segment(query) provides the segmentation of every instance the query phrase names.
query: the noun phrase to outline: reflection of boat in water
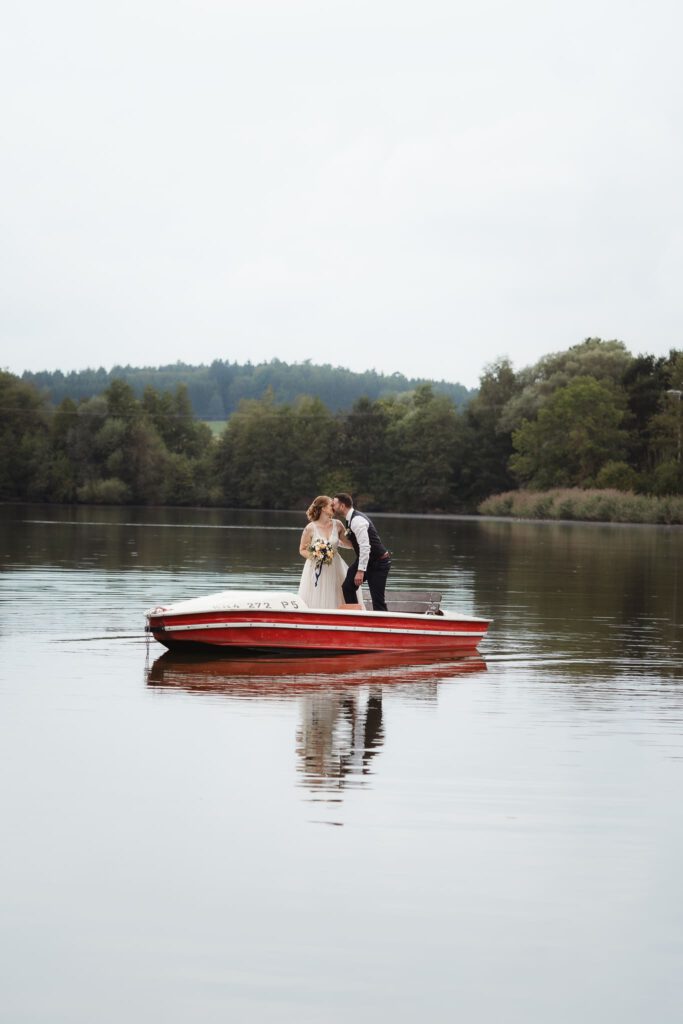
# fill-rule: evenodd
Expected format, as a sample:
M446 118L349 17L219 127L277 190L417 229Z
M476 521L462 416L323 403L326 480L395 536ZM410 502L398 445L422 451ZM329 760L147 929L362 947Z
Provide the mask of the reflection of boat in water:
M168 651L153 662L147 674L147 684L151 687L182 689L186 691L233 695L295 695L330 686L355 687L364 685L437 683L465 674L486 671L486 663L479 656L446 658L441 654L412 654L408 659L404 653L345 654L334 656L294 656L226 657L215 654Z
M295 701L300 712L296 738L297 767L302 783L317 799L339 801L341 789L366 784L373 773L374 760L383 747L385 737L384 700L390 693L401 700L427 707L435 702L439 686L461 676L486 671L486 663L478 656L449 658L438 654L372 653L329 656L292 656L226 657L218 653L167 652L154 661L147 673L147 686L160 693L178 691L200 696L243 701Z
M444 653L474 652L488 630L490 620L442 610L438 605L425 600L414 605L418 611L404 605L385 612L323 609L310 609L297 595L283 592L227 591L222 593L155 607L146 611L147 629L157 641L170 649L188 649L207 646L223 650L240 649L261 652L274 650L335 652L370 651L440 651Z

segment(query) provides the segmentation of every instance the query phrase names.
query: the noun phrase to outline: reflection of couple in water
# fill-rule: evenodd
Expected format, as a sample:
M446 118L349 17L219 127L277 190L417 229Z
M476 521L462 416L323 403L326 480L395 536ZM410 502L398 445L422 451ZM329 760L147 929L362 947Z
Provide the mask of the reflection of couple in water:
M384 739L382 715L382 687L369 687L369 692L350 690L343 692L339 689L306 695L302 702L301 724L297 734L297 751L301 759L301 769L308 783L316 788L327 788L332 781L335 789L343 786L346 777L356 777L370 774L372 759L382 747Z
M386 612L385 591L387 578L391 565L391 557L369 517L355 509L350 495L342 492L332 498L323 495L316 498L307 511L308 524L303 530L299 551L306 560L299 588L299 595L310 608L358 609L363 607L360 587L365 582L370 592L373 610ZM339 546L354 550L355 558L348 570L339 553Z

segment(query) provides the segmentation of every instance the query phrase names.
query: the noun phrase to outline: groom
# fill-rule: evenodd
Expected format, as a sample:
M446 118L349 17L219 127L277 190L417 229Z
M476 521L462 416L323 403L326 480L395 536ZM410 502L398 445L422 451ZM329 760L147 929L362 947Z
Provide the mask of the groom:
M365 580L369 588L374 611L386 611L385 590L388 575L391 565L390 553L383 544L371 520L353 507L353 500L349 494L343 492L334 496L332 504L335 513L345 521L346 535L352 544L356 557L355 561L349 568L342 586L345 601L347 605L358 605L357 590Z

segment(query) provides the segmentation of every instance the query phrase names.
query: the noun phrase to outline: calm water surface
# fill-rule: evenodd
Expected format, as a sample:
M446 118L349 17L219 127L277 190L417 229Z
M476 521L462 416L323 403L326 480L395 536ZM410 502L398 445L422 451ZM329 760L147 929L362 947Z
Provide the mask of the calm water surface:
M378 517L382 536L396 554L390 585L441 590L448 607L496 619L477 659L405 662L384 656L229 662L206 656L182 661L143 637L145 607L233 587L297 587L299 514L0 506L0 822L0 1019L4 1022L262 1022L471 1021L475 1022L680 1021L683 953L683 620L683 529Z

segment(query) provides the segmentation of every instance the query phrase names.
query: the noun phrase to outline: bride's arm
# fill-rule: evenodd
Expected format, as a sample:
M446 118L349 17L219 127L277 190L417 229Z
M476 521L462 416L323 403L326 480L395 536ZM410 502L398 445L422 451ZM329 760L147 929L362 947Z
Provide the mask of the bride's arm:
M312 524L308 524L304 529L301 536L299 551L303 558L308 558L309 556L308 547L310 543L310 539L312 534Z

